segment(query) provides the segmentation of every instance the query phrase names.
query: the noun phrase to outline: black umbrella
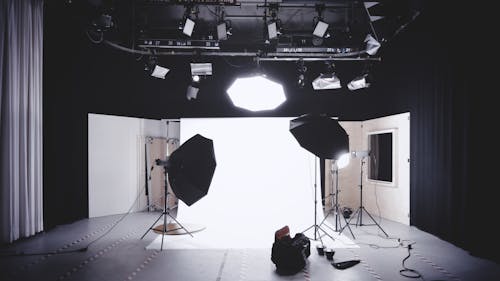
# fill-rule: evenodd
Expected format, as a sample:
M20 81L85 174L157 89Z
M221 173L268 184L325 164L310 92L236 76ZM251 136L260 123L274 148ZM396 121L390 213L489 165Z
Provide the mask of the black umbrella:
M349 152L349 142L347 133L340 125L337 120L331 118L323 115L313 114L306 114L290 121L290 130L301 146L310 152L321 158L328 159L333 159L337 160L342 154Z
M212 140L197 134L189 139L171 154L167 161L168 178L170 182L173 191L177 198L181 200L190 206L206 195L212 180L216 166L215 154Z

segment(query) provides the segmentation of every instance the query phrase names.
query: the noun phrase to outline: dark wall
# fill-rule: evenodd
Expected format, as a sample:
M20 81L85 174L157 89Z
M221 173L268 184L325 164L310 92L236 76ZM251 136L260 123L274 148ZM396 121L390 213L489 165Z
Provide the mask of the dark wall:
M263 63L262 67L270 76L284 83L288 101L274 112L252 113L235 108L224 92L236 75L249 70L250 60L234 58L208 58L214 65L214 76L203 81L198 99L189 102L185 97L185 91L190 79L189 60L198 58L176 57L160 57L161 64L172 69L165 80L151 78L144 72L140 57L100 44L91 43L87 38L75 7L58 1L47 1L45 18L44 97L44 189L45 223L47 228L88 217L88 188L87 113L98 113L151 118L208 117L296 116L310 112L326 113L344 120L364 120L409 111L411 115L411 224L481 255L492 256L491 248L474 242L476 227L475 221L488 222L489 216L476 217L476 209L492 198L487 195L492 187L479 183L485 174L474 168L485 160L478 155L474 128L482 118L471 115L470 104L475 102L480 94L471 87L472 79L469 75L470 59L464 59L462 53L469 45L456 46L454 37L459 31L451 31L458 19L449 16L445 21L442 17L443 8L429 9L412 25L387 45L382 54L383 61L374 67L375 84L369 89L353 92L343 89L316 93L307 87L301 90L295 86L296 68L294 63ZM349 81L361 71L363 64L354 62L336 62L341 81ZM320 65L308 65L308 81L318 76Z

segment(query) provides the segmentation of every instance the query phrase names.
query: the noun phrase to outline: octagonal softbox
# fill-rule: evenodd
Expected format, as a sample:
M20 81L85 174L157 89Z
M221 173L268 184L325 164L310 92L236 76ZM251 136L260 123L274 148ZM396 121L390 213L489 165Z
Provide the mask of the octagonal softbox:
M207 194L216 168L216 161L214 152L213 141L198 134L189 139L173 152L168 159L168 178L173 191L177 198L181 200L189 206L195 203Z
M313 114L306 114L290 121L290 131L302 147L320 158L337 160L342 154L349 152L349 142L347 133L338 122L338 121L325 115Z

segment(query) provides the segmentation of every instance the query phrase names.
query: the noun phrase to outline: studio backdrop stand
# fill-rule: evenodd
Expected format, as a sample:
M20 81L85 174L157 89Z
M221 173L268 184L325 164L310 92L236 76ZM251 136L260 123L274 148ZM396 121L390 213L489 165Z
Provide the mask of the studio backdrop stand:
M357 155L361 158L360 181L360 205L349 220L347 226L351 224L351 220L355 217L356 217L356 223L352 225L359 226L375 226L375 225L384 233L386 237L390 237L388 235L380 225L366 209L363 205L363 166L365 163L365 157L369 156L367 151L362 153L357 153ZM373 224L364 224L363 221L363 213L364 211L373 222ZM346 226L345 226L341 229L340 234L344 230Z
M347 220L344 216L340 214L339 208L340 206L338 201L339 197L338 180L338 172L339 168L335 162L335 168L331 170L331 175L335 174L335 193L333 193L333 183L332 185L331 192L329 196L331 200L331 204L332 206L323 220L320 224L321 226L325 223L327 218L331 215L335 216L335 229L332 228L327 224L324 225L333 231L341 233L341 229L343 229L342 224L342 217L344 220L344 227L347 226L354 239L355 237L351 229Z
M149 231L152 230L156 231L161 230L162 238L160 250L163 250L164 235L176 231L180 229L184 230L186 234L188 234L193 237L192 233L185 228L177 219L170 214L171 209L168 205L168 200L169 196L168 187L167 168L168 167L164 166L165 185L164 190L164 207L162 213L151 226L143 235L141 238L142 240L146 236ZM154 227L161 218L163 218L163 224L160 230L158 227ZM175 222L175 224L172 223L168 224L168 218Z
M314 232L313 237L309 237L306 235L310 240L318 241L319 240L323 246L323 244L322 237L326 235L327 236L333 240L335 240L328 232L321 228L321 226L317 224L317 171L317 161L315 158L315 172L314 179L315 177L314 186L314 224L309 227L300 233L306 234L304 233L308 231L312 228ZM321 235L320 231L324 233Z

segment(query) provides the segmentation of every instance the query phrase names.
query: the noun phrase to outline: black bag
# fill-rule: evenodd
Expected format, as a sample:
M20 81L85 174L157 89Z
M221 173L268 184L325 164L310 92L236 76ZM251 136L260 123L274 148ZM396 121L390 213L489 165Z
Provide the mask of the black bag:
M289 235L285 236L280 239L276 239L274 243L273 243L271 259L276 266L279 274L287 275L294 274L302 270L305 266L308 258L310 254L310 242L308 238L301 233L297 233L292 239Z

